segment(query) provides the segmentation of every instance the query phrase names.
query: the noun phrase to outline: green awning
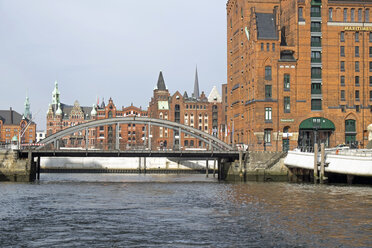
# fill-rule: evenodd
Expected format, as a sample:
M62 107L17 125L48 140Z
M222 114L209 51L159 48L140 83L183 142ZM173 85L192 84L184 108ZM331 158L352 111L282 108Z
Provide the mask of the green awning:
M314 117L305 120L302 122L301 123L299 128L301 129L314 130L314 129L321 130L335 130L335 126L333 122L325 118L319 117Z

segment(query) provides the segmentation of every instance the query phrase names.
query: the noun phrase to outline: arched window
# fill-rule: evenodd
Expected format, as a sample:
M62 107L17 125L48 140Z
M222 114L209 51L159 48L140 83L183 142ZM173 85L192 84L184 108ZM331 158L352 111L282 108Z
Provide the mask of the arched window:
M108 118L112 118L113 116L112 112L110 110L108 113Z

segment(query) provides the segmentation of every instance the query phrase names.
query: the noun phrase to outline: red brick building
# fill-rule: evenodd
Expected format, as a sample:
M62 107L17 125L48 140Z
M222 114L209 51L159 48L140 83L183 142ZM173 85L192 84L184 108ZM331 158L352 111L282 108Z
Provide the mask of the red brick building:
M365 147L368 138L367 128L372 122L372 19L371 15L372 1L324 0L229 0L227 4L227 52L228 72L227 95L228 100L227 123L232 130L229 142L249 144L253 150L285 150L300 146L311 146L316 142L323 142L329 147L344 143Z
M196 70L194 86L194 91L190 98L186 91L183 95L178 91L171 95L166 87L162 72L160 72L156 88L154 89L153 96L150 102L148 111L149 117L168 120L191 126L195 128L214 135L222 139L224 138L224 120L221 97L215 86L207 98L204 92L199 95L199 84L197 71ZM163 147L171 148L180 146L183 149L206 149L207 145L197 139L183 133L179 135L178 131L169 130L168 128L156 127L152 127L151 131L152 139L152 147Z
M22 115L10 108L10 110L0 110L0 145L14 143L18 143L19 141L23 144L35 143L36 137L36 123L32 122L30 110L30 106L28 97L26 97L25 107L25 111L23 115ZM18 138L21 137L21 139Z
M57 82L55 84L55 88L52 94L52 102L49 106L47 114L47 137L61 130L80 124L95 120L118 117L135 116L147 116L147 111L134 106L124 107L118 110L110 97L107 106L103 101L98 108L95 104L91 107L81 106L78 101L75 101L74 105L67 105L60 102L60 94ZM69 136L64 137L60 143L60 147L85 147L97 149L112 149L116 147L116 125L106 125L77 132ZM121 124L119 127L119 145L120 149L136 148L144 145L144 138L145 129L143 125L127 124ZM88 144L86 144L86 136L88 133Z

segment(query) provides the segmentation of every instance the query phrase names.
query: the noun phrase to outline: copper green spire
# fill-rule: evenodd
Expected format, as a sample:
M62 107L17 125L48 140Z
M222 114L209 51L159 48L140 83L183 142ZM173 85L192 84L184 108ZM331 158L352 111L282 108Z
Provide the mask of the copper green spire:
M52 93L52 104L55 105L56 105L56 108L60 102L60 93L58 89L58 83L59 82L55 81L55 87Z
M32 118L30 110L30 106L28 94L27 92L26 97L24 104L24 110L23 119L30 119Z

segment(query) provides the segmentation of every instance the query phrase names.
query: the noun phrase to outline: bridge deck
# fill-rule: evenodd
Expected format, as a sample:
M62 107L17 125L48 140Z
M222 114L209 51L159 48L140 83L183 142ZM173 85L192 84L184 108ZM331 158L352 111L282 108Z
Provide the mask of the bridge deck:
M124 151L114 150L110 151L94 150L32 150L32 156L35 157L164 157L185 158L196 159L219 158L223 158L231 160L239 159L239 151L174 151L161 151L139 150ZM28 157L28 150L20 150L19 153L20 157L24 158Z

